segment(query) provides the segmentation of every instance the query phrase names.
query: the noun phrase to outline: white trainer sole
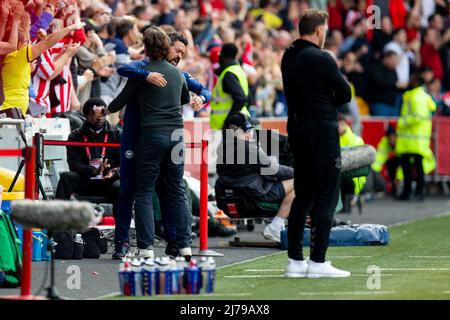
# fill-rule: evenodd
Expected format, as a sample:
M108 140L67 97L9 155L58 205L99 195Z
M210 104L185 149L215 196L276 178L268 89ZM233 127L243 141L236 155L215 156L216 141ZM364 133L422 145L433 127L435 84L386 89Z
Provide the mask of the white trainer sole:
M352 274L346 275L334 275L316 274L307 274L306 277L309 278L344 278L352 276L350 275Z

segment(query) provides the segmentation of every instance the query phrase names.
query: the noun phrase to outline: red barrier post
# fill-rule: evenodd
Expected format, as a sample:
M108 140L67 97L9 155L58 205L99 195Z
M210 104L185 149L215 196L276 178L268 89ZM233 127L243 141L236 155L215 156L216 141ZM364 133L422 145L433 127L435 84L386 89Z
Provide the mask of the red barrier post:
M201 143L201 152L200 175L200 246L198 254L194 252L194 255L205 256L223 256L223 254L208 249L208 183L208 140L203 139Z
M23 253L22 260L23 266L22 275L21 296L23 297L31 295L31 280L32 258L32 230L24 230L23 235ZM35 173L36 163L36 147L33 145L25 148L25 161L26 165L25 170L25 199L35 199L36 181Z
M208 250L208 173L207 152L208 140L202 140L201 155L200 181L200 252Z

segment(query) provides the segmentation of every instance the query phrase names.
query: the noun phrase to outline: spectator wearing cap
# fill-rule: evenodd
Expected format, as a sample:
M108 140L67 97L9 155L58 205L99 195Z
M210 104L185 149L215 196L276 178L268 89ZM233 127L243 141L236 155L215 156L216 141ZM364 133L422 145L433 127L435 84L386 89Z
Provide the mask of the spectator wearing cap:
M246 106L249 100L249 87L247 77L244 71L236 59L238 52L237 46L233 43L227 43L222 46L219 59L220 67L216 72L219 76L217 83L213 90L212 95L210 122L211 129L220 130L227 125L227 119L230 114L241 111L246 114L250 115Z
M120 157L119 148L115 147L91 147L67 146L67 160L69 165L70 171L62 174L56 191L56 199L69 199L74 195L106 197L110 199L113 204L115 214L120 191L119 168ZM105 112L106 104L101 98L91 98L83 105L83 112L87 119L81 127L72 131L68 138L69 142L120 143L120 135L119 131L105 120Z
M279 164L277 160L269 158L259 145L258 141L253 139L255 125L259 124L259 121L251 118L243 112L237 112L230 115L227 123L226 130L223 130L223 138L217 150L217 173L219 177L216 185L220 187L234 187L245 188L255 201L267 203L272 205L276 212L276 216L263 232L264 237L280 243L280 233L285 227L285 221L288 216L291 205L294 198L294 191L293 182L294 172L292 168Z

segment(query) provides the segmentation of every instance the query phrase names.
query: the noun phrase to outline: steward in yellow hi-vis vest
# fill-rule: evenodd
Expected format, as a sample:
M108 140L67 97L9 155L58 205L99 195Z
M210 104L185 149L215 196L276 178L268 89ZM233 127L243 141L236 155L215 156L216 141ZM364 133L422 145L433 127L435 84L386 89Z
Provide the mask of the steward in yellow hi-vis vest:
M395 149L396 153L401 157L402 169L404 176L404 189L399 199L405 200L409 199L411 192L411 185L413 178L413 167L415 168L417 183L415 194L421 201L423 198L423 192L425 183L423 163L423 159L429 157L431 151L430 146L432 127L432 114L436 109L436 105L431 97L424 89L420 80L414 77L411 83L411 90L407 91L403 96L403 103L399 120L397 126L397 139Z
M230 113L241 112L250 115L246 107L249 95L249 90L247 78L242 68L236 60L235 61L238 49L234 43L223 44L220 55L220 62L219 77L217 83L212 92L211 110L210 119L210 125L211 129L220 130L223 128Z

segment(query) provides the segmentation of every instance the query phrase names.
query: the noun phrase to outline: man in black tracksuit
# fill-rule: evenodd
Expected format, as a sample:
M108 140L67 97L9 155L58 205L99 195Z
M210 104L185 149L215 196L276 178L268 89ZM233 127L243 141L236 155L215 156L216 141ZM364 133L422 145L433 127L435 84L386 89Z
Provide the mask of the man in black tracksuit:
M288 221L288 250L289 262L286 272L286 277L346 277L351 273L333 268L325 259L334 212L338 201L340 180L340 151L337 116L337 107L351 100L351 89L339 71L335 60L326 52L322 51L327 29L328 14L324 11L308 10L299 22L300 39L296 40L286 51L283 57L281 66L285 93L289 109L288 118L288 127L289 141L294 155L294 181L295 195ZM307 214L311 215L311 248L310 259L307 263L303 257L303 233Z

